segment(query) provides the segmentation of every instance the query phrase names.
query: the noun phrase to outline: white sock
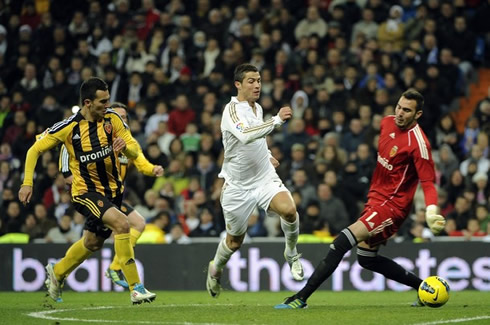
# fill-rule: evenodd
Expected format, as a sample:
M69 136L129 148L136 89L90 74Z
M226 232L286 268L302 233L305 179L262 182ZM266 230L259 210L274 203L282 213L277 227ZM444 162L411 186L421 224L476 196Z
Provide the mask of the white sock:
M211 270L211 275L219 277L226 264L231 257L231 256L234 252L227 246L226 242L226 238L223 238L220 242L217 249L214 259L214 270Z
M285 244L286 248L284 253L289 256L293 256L297 254L296 246L299 234L299 216L296 212L296 219L294 223L290 223L281 218L281 227L284 233L285 237Z

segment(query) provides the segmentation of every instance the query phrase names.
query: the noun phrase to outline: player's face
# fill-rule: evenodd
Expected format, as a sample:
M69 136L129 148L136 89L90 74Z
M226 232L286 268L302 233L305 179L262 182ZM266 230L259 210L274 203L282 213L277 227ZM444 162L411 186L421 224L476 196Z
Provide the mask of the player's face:
M238 91L238 100L243 101L254 102L258 100L260 96L261 86L261 78L259 72L247 72L242 82L235 82L235 86L237 87Z
M411 100L404 98L406 97L401 97L395 109L395 122L397 126L401 129L406 129L410 128L416 124L418 118L422 115L422 111L416 111L416 106L417 104L415 100Z
M89 101L88 100L87 105L90 111L90 113L95 121L99 121L102 120L105 114L107 109L110 105L109 104L110 97L109 92L108 90L104 91L100 90L96 90L96 97L93 101Z
M123 108L114 108L114 109L121 117L123 121L127 124L128 124L128 122L127 111Z

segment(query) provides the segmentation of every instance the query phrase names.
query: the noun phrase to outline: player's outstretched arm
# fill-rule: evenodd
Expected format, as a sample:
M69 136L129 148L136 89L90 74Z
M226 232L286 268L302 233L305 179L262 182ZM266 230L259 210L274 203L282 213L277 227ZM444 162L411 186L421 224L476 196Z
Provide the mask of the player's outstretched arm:
M162 166L158 165L154 165L150 162L147 159L144 155L140 147L139 149L139 153L137 158L133 160L133 162L138 171L142 173L147 176L153 176L158 177L163 176L164 170Z
M245 118L241 117L239 112L232 106L227 106L223 112L222 129L229 131L241 142L245 144L249 143L257 139L264 137L273 131L275 127L283 124L288 119L292 118L292 110L288 107L281 108L278 115L274 116L261 124L251 126L247 123Z
M25 205L29 203L32 196L32 191L34 171L39 157L43 152L48 150L52 148L58 144L59 140L55 137L48 134L35 142L30 148L27 153L25 162L24 177L23 183L19 191L18 195L21 202Z

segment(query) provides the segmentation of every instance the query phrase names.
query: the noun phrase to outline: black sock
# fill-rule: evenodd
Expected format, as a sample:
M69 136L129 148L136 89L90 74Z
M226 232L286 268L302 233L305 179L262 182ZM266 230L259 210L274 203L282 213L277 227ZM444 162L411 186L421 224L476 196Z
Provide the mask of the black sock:
M391 259L383 256L377 255L377 252L362 248L358 247L357 250L357 256L359 264L363 267L374 272L380 273L390 280L393 280L411 287L417 290L420 285L422 280L414 274L406 270L400 265Z
M348 228L345 228L337 237L330 246L330 249L327 255L319 264L315 269L304 288L295 295L305 302L313 293L335 270L345 254L348 251L357 244L356 238Z

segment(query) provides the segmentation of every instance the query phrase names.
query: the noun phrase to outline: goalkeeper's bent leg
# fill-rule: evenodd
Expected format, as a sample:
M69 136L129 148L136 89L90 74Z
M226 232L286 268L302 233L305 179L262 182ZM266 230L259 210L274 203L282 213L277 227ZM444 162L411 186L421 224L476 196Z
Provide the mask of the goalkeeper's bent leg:
M382 274L387 278L411 287L417 290L422 282L422 280L414 274L406 270L393 260L383 256L377 255L377 251L369 250L365 248L357 247L357 256L359 264L366 269Z

